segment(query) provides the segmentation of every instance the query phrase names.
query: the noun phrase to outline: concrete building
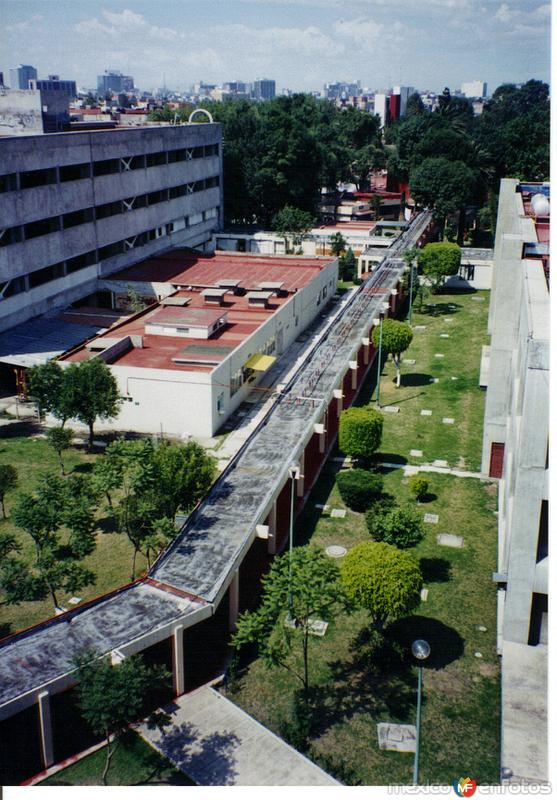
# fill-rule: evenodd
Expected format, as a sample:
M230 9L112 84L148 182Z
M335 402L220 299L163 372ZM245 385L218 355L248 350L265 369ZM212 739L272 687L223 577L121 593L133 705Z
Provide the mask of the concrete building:
M383 128L389 123L389 96L384 93L376 93L374 97L374 113L379 116L381 123L381 127Z
M467 98L471 99L486 98L487 96L487 83L479 80L461 83L461 93Z
M10 69L10 88L13 90L25 90L29 89L29 80L37 80L37 70L33 66L20 64L16 67Z
M117 418L104 426L113 429L181 436L210 437L221 427L228 417L255 388L267 370L328 304L335 293L338 277L338 261L290 257L261 257L238 254L194 255L178 250L138 265L101 281L98 290L109 295L112 308L125 310L129 305L130 285L151 306L60 359L62 365L99 355L109 365L119 384L120 393L124 400Z
M253 95L256 100L269 100L274 98L276 94L276 84L274 80L266 79L256 79L253 84Z
M392 94L396 96L400 96L400 106L399 110L400 116L404 116L406 114L406 110L409 97L416 91L413 87L405 86L394 86L393 89Z
M108 92L114 92L116 93L130 91L134 91L134 81L132 76L127 76L118 71L112 70L105 70L105 72L97 77L97 91L103 95Z
M73 80L60 80L59 75L49 75L47 79L33 79L29 81L29 88L47 92L59 92L68 96L71 101L77 97L77 91L76 82Z
M484 355L484 372L488 374L483 447L482 472L500 478L498 524L498 569L494 577L498 587L498 650L502 656L502 759L503 778L533 782L548 780L547 720L548 509L549 363L550 298L549 293L549 185L521 184L512 178L501 181L494 259L493 285L489 319L490 349Z
M0 332L40 314L61 308L96 291L98 279L162 251L181 246L203 248L210 242L213 232L222 226L222 161L220 124L175 125L102 131L61 133L46 137L8 137L0 139Z

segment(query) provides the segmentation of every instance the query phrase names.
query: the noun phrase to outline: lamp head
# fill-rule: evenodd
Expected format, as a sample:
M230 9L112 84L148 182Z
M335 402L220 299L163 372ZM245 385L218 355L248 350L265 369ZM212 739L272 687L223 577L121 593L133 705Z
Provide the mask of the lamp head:
M413 656L418 660L422 661L428 658L430 654L430 647L428 642L424 640L420 639L413 642L411 648Z

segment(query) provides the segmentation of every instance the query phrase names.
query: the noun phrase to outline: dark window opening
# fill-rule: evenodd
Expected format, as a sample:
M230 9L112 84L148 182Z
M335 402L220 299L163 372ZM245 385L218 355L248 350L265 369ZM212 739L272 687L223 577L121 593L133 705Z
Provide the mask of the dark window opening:
M203 146L197 146L199 147L194 147L192 153L193 158L203 158L204 156L204 150Z
M12 191L17 190L17 176L16 172L11 174L3 175L0 176L0 193Z
M56 168L45 169L25 172L20 173L20 188L23 189L33 188L45 185L52 184L57 182L57 172Z
M120 159L109 159L105 160L94 162L93 169L93 173L95 177L111 174L118 173L120 170Z
M172 150L168 152L168 163L175 163L185 161L187 157L185 149L180 149L176 150Z
M168 200L168 190L163 189L152 192L147 195L147 201L149 206Z
M530 615L530 625L529 630L528 645L535 646L539 644L547 644L548 624L548 599L547 594L533 593Z
M540 510L538 540L536 560L538 562L542 560L548 556L548 500L542 500Z
M96 262L96 251L91 251L77 256L67 260L66 263L66 271L68 275L91 265Z
M206 145L205 148L205 156L207 157L214 156L218 155L219 151L218 148L218 144L214 144L210 145Z
M52 217L46 219L35 221L24 226L24 234L26 240L52 233L60 230L60 217Z
M62 217L63 223L63 228L66 229L91 222L93 219L93 208L86 208L66 214Z
M148 154L147 153L146 159L146 163L147 167L151 167L163 165L167 164L167 155L166 151Z
M10 245L22 241L22 233L21 226L15 226L11 228L4 229L3 234L0 230L0 247Z
M145 155L138 155L132 157L129 162L129 169L132 170L141 169L145 168Z
M104 260L121 253L124 251L123 242L119 241L99 249L99 260Z
M60 180L62 182L72 181L90 178L91 172L90 163L81 163L83 164L78 164L63 166L59 168Z
M171 187L169 190L169 199L175 199L184 196L188 188L184 185L181 186Z
M122 201L117 201L115 202L107 203L96 207L95 211L97 220L103 219L108 217L122 213Z
M52 265L36 271L29 274L29 286L31 289L61 277L64 275L64 267L63 263Z
M24 292L26 290L25 277L20 275L19 277L0 283L0 301Z

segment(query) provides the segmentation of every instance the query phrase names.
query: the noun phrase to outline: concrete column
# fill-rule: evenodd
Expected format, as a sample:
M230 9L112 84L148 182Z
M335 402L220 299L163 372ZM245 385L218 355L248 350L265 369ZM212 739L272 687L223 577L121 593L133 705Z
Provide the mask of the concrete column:
M229 600L229 631L235 631L239 613L239 570L236 570L234 574L228 590Z
M351 389L356 391L357 387L357 377L358 361L349 361L349 367L351 371Z
M340 417L343 409L343 400L344 394L343 396L342 388L333 390L333 396L337 401L337 417Z
M305 459L305 450L301 455L299 459L299 470L298 474L299 476L296 482L296 497L304 497L304 487L305 483L304 479Z
M325 451L326 439L325 417L323 422L314 424L314 432L319 438L319 453L323 455Z
M50 703L50 692L44 691L38 695L38 703L40 730L41 756L43 765L45 769L54 764L52 727Z
M173 686L175 696L179 696L185 693L185 680L184 657L183 637L184 625L178 625L174 628L173 635Z
M267 520L267 524L269 528L268 549L268 553L272 555L276 554L276 524L277 506L277 502L275 498L275 500L270 513Z
M361 342L364 348L363 357L364 365L368 366L369 362L369 344L370 346L369 333L367 337L362 338Z

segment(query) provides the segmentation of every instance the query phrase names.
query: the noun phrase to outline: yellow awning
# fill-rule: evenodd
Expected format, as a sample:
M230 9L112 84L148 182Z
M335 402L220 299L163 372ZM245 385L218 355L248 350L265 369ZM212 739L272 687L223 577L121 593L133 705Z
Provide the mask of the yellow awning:
M276 361L276 357L260 354L253 354L248 360L245 364L244 367L255 371L259 371L263 372L270 368L275 361Z

